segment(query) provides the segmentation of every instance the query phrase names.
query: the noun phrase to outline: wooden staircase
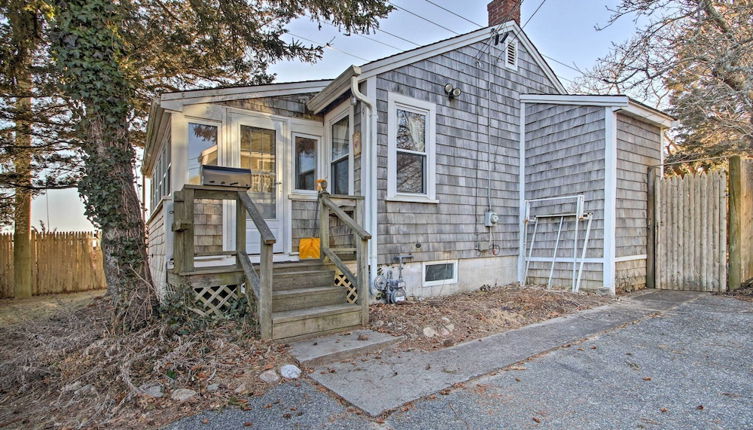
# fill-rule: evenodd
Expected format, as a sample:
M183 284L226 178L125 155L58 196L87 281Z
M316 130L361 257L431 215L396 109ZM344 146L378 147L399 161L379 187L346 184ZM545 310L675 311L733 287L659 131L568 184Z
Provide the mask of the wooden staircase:
M359 305L346 303L347 288L334 285L335 270L320 260L307 260L293 263L278 263L274 265L272 297L272 339L282 339L330 332L338 330L354 328L361 325L361 310Z
M244 190L192 185L186 185L174 197L174 270L169 273L168 281L175 288L183 288L187 285L197 291L204 289L203 294L216 304L233 294L240 294L240 284L246 284L245 292L257 304L256 313L263 338L286 339L302 337L355 328L368 323L368 277L366 261L367 243L371 236L354 220L362 217L362 198L350 196L331 196L325 192L321 194L319 202L321 249L324 260L305 260L297 262L272 263L272 250L275 239L258 210ZM235 199L238 209L236 247L245 246L245 213L249 214L261 236L260 262L253 265L246 253L225 252L236 257L236 265L216 267L194 267L193 218L193 200L198 198ZM355 273L340 259L338 252L352 253L353 249L335 249L328 246L330 217L338 218L352 230L355 243L356 269ZM346 287L334 285L336 269L356 290L355 299ZM342 208L347 206L354 213L352 218ZM222 286L233 286L235 293ZM214 295L218 288L224 290Z

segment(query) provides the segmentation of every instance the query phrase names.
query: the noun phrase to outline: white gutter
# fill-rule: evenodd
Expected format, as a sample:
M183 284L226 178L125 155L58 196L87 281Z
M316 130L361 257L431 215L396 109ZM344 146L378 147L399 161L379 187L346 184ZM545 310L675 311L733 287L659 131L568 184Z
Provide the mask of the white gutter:
M370 268L369 279L369 292L376 276L378 259L377 248L377 220L376 153L376 139L372 133L376 131L374 125L376 103L360 92L358 76L360 72L360 68L357 74L351 77L351 92L364 106L368 110L367 121L361 121L363 130L362 139L361 169L366 169L366 184L362 179L361 193L366 195L365 223L372 237L369 243L369 264ZM376 96L371 91L367 90L371 96ZM368 194L363 191L368 188Z

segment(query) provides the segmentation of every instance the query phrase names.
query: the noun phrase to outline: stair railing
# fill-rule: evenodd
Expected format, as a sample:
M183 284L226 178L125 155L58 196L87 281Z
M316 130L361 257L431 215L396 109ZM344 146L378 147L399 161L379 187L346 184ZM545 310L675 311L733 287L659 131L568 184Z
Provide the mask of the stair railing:
M368 241L372 236L362 227L364 211L364 198L360 196L338 195L331 195L325 190L319 192L318 202L320 237L320 245L322 257L330 260L351 283L356 286L357 296L357 302L361 308L361 321L362 325L368 324L368 306L369 302L368 275ZM330 233L330 215L337 217L352 233L355 244L356 264L356 274L353 273L337 254L337 252L354 251L349 248L333 248L329 247ZM337 202L349 202L354 210L353 218L347 214ZM361 222L356 222L355 218Z
M236 265L243 270L246 286L247 301L252 302L250 292L254 295L261 337L267 339L272 338L272 296L273 274L273 250L276 240L259 209L249 196L245 188L205 186L187 184L182 190L174 192L174 219L172 230L175 234L173 251L174 271L178 274L194 271L194 258L197 254L194 245L194 201L198 199L221 200L232 200L236 201L235 232L235 251L224 251L215 255L236 255ZM246 213L250 217L260 235L260 251L259 274L254 268L246 251Z

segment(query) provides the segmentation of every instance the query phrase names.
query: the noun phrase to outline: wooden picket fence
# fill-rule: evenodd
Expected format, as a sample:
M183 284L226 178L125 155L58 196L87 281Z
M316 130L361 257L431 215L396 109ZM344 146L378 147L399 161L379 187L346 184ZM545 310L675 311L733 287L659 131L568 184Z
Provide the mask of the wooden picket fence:
M98 233L88 232L58 232L40 233L32 232L32 294L35 295L76 292L107 288L103 268L103 257ZM14 296L13 248L13 234L0 234L0 298L9 298Z
M727 174L723 170L706 174L688 175L681 177L657 178L655 187L656 229L656 288L667 289L706 291L725 291L727 286Z

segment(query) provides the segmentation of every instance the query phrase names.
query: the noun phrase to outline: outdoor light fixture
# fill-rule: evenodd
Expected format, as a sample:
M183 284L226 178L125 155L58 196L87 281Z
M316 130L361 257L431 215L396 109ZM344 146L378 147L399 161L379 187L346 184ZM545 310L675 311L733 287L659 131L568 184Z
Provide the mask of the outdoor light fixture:
M445 85L444 90L451 100L452 99L459 97L462 93L462 92L459 88L455 88L452 84L449 83Z

